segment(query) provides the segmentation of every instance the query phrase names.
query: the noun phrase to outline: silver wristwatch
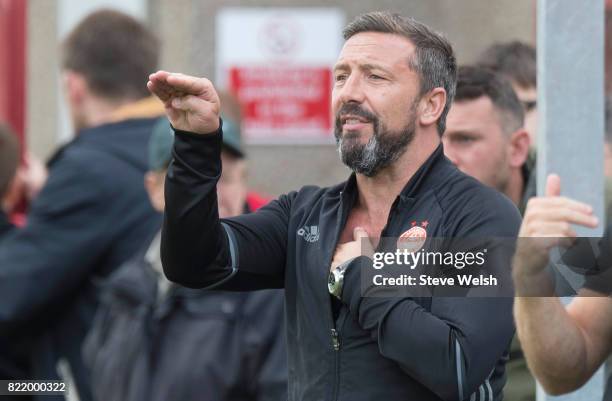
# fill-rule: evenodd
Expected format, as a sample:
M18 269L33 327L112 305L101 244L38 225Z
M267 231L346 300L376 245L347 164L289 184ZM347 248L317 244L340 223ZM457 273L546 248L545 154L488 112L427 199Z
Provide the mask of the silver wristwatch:
M341 264L335 268L329 273L328 282L328 287L329 293L339 299L340 299L342 293L343 287L344 275L347 268L352 260L352 259Z

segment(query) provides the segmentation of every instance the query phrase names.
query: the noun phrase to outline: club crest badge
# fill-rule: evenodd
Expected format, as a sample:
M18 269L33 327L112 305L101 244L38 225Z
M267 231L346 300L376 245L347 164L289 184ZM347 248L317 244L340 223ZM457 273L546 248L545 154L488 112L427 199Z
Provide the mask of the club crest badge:
M411 228L404 232L398 239L397 244L397 248L401 250L406 250L411 253L416 252L422 248L425 242L427 237L427 233L426 228L429 222L424 221L419 224L414 220L411 224Z

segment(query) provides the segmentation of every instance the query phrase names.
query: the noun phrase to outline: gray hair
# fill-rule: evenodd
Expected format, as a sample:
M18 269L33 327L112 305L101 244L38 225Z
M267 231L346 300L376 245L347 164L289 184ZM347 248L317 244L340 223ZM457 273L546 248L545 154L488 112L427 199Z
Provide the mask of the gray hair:
M455 93L457 65L452 46L444 36L425 25L411 18L384 11L377 11L364 14L359 16L345 27L343 31L343 38L347 40L358 33L367 32L377 32L395 34L402 36L410 40L416 47L415 56L408 59L410 68L418 73L420 80L420 97L435 88L442 87L446 92L446 103L442 113L437 123L438 134L442 135L445 129L447 115L453 100Z

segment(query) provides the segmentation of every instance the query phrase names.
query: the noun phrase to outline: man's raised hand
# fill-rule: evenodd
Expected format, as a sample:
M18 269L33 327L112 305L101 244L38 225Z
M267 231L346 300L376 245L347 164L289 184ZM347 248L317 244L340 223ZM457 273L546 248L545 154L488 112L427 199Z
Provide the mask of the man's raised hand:
M164 103L167 115L174 128L179 130L202 134L208 134L216 132L219 128L220 100L212 83L205 78L199 78L177 73L171 73L164 71L159 71L150 75L147 87L152 94L156 96Z

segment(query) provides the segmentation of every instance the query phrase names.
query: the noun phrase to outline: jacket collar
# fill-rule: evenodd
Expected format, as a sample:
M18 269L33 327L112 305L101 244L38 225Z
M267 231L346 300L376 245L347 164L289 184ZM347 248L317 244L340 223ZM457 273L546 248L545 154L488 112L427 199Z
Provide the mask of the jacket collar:
M117 143L117 135L109 135L110 132L117 134L117 130L126 131L135 131L141 129L145 124L152 126L152 122L156 118L136 118L115 122L109 122L93 127L85 128L79 131L77 135L69 141L61 146L51 155L46 164L49 169L57 160L61 158L66 150L77 144L96 142L97 144L102 143L109 145ZM120 145L114 149L128 149Z
M165 115L165 111L164 104L156 97L151 96L125 105L114 111L109 122L119 122L131 119L157 118Z
M442 143L441 142L428 158L419 168L406 184L400 193L399 197L403 200L411 198L415 198L418 194L429 188L434 187L439 182L441 177L438 173L445 167L452 166L449 160L445 157ZM354 197L357 193L357 189L356 174L353 172L344 185L340 193L343 198Z

